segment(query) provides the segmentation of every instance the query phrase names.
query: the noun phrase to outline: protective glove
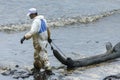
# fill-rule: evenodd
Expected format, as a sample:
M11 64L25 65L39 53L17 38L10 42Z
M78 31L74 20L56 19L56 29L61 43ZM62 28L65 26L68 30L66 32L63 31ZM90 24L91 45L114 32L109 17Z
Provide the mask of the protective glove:
M52 41L52 39L48 38L48 42L51 43Z
M23 44L23 41L26 39L25 36L20 40L21 44Z

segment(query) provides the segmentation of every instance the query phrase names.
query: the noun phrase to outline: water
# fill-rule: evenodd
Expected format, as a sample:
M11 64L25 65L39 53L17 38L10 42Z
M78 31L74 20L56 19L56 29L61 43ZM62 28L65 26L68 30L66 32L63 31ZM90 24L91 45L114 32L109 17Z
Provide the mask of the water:
M39 13L44 15L49 19L54 19L64 17L71 17L82 16L89 15L98 14L102 12L109 11L115 9L119 9L120 7L119 5L120 1L118 0L115 1L111 0L104 0L100 1L92 0L83 0L85 1L79 0L74 0L76 1L68 0L63 0L65 1L57 0L58 1L54 0L51 1L47 0L42 1L38 0L35 1L33 0L28 1L30 0L23 1L25 0L6 0L2 1L2 0L0 2L1 6L0 4L0 14L1 12L0 16L1 20L0 18L0 24L8 24L15 23L13 24L18 23L25 23L26 21L26 15L29 8L33 7L37 8Z
M0 64L1 72L3 71L2 68L8 67L13 68L18 64L21 68L32 67L33 59L33 51L32 40L25 41L24 44L21 45L19 41L28 30L31 22L26 16L28 9L32 7L36 7L37 8L39 13L45 15L48 21L48 25L51 26L52 36L54 43L64 52L66 56L71 57L74 59L96 55L106 52L105 45L106 42L110 42L114 45L120 41L119 39L120 35L120 23L120 7L119 5L120 1L118 0L102 0L98 1L94 0L74 0L76 1L70 0L63 0L65 1L57 0L51 0L53 1L46 0L42 1L38 0L34 1L35 0L5 0L3 1L1 0L0 3L0 35L1 36L0 41L0 49L1 53L0 56L2 56L0 59ZM64 76L60 79L67 80L101 80L106 76L114 74L120 73L119 69L120 69L119 59L117 59L117 60L110 63L106 63L99 65L95 65L91 67L85 67L77 69L67 76L63 75L67 73L63 70L53 70L59 75ZM58 62L53 55L51 49L50 51L50 46L48 46L49 56L50 61L52 66L57 67L61 66L61 63ZM0 75L0 80L12 80L13 78L9 76L7 77Z

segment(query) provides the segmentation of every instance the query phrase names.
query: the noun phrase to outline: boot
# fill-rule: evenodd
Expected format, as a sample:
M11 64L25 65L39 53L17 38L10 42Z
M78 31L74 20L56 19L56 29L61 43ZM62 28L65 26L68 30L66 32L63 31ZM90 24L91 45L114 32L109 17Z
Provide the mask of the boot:
M45 73L48 75L54 75L54 73L52 71L51 67L47 67L46 69L45 67Z
M36 61L34 63L33 73L39 73L41 68L40 62Z

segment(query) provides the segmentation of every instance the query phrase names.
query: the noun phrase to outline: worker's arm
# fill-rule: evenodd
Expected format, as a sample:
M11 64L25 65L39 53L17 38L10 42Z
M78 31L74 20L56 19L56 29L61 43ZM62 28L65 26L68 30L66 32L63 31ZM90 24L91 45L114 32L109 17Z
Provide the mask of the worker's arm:
M27 33L25 35L26 40L30 39L32 36L34 34L38 32L39 23L36 19L35 21L33 21L31 28L31 30Z
M33 21L30 31L24 35L24 36L21 40L21 45L25 39L26 40L30 39L33 35L34 34L38 32L38 25L39 25L37 21Z
M47 27L48 38L48 42L51 43L52 42L51 35L49 27Z
M50 31L49 26L47 29L48 37L49 40L51 35Z

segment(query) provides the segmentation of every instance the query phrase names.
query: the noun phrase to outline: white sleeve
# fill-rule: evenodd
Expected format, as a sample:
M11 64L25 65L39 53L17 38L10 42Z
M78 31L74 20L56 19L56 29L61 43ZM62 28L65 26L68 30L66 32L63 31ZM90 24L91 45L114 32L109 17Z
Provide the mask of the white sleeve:
M39 26L39 22L37 21L33 21L33 24L32 22L30 33L33 34L37 33L38 31Z
M25 34L26 39L28 39L32 37L32 35L38 32L39 24L40 23L36 20L34 20L31 26L31 28L29 32Z

